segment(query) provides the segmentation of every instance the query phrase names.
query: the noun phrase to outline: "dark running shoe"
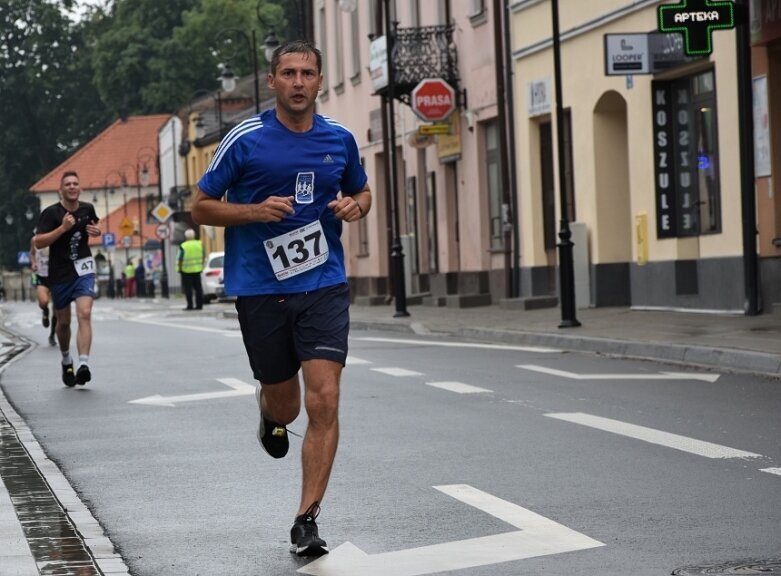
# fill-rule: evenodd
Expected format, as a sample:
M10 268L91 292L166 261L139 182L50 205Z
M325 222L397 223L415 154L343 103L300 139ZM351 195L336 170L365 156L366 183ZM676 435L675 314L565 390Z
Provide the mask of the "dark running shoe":
M50 324L49 314L49 310L48 307L42 310L42 323L43 327L48 328Z
M57 343L56 342L55 336L54 334L50 334L48 341L50 346L56 346Z
M76 378L74 373L73 364L72 363L68 364L62 364L62 379L63 383L67 386L72 387L76 384Z
M283 457L287 454L289 447L289 441L286 427L270 420L265 417L260 409L261 405L261 386L256 387L256 399L258 404L260 419L257 435L258 441L266 452L271 456L278 459Z
M320 511L319 503L315 502L309 507L305 513L297 517L291 529L291 543L290 552L302 557L306 557L321 556L330 552L325 541L319 537L317 525L315 521Z
M85 363L78 368L75 378L76 379L76 383L80 385L84 385L91 380L91 373L88 366Z

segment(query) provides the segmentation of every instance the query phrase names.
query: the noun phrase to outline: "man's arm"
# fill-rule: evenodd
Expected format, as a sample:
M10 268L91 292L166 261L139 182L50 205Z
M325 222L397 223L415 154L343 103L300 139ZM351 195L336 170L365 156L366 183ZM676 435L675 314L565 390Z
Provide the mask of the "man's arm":
M294 196L283 197L272 196L257 204L238 204L225 202L218 198L214 198L199 190L192 206L191 213L193 220L200 225L223 226L239 225L256 222L280 222L288 215L294 213L293 202Z
M34 272L37 272L37 263L35 243L35 235L31 239L30 251L29 252L31 270Z
M362 189L354 194L342 197L329 203L328 207L333 209L336 217L347 222L354 222L367 215L371 208L372 200L371 191L367 182Z

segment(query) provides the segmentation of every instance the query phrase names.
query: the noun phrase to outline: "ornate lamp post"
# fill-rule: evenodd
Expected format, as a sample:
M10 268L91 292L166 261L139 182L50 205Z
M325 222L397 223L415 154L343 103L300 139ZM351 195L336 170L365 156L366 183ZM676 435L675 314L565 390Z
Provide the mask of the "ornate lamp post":
M257 60L256 36L254 28L249 36L244 32L235 28L229 28L219 31L215 38L215 42L218 46L218 50L228 49L230 51L222 57L225 61L220 78L222 89L226 92L234 92L236 85L236 77L231 68L229 62L236 56L236 50L233 45L233 37L241 37L247 44L247 48L249 52L254 74L254 101L256 114L260 111L259 92L259 80Z

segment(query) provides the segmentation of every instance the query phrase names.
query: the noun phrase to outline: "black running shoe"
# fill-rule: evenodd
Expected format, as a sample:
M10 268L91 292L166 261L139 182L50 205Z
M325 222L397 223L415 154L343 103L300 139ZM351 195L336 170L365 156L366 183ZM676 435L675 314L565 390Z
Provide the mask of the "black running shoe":
M48 341L50 346L56 346L57 343L56 342L55 335L53 334L52 333L49 337Z
M320 511L319 503L316 502L309 507L305 513L297 517L291 529L291 543L290 552L302 557L306 557L321 556L330 552L324 540L319 537L317 525L315 521Z
M43 327L48 328L50 324L49 314L49 310L48 307L42 310L42 323Z
M63 383L67 386L72 387L76 384L76 378L74 373L73 364L72 363L68 364L62 364L62 379Z
M287 454L289 447L289 441L286 427L266 418L260 410L261 402L261 388L259 384L256 390L256 397L260 413L260 420L257 435L258 441L266 452L274 458L282 458Z
M77 384L81 385L85 384L91 380L91 373L88 366L85 363L78 368L75 378Z

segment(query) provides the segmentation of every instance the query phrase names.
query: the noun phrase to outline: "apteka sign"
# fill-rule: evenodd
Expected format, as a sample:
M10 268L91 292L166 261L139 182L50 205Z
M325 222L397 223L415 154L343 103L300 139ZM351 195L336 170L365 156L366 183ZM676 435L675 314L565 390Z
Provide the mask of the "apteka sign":
M684 51L687 56L707 55L712 53L712 34L714 30L735 28L734 3L730 0L725 1L709 0L683 0L675 5L662 5L658 7L659 31L667 33L676 32L681 33L684 38Z

